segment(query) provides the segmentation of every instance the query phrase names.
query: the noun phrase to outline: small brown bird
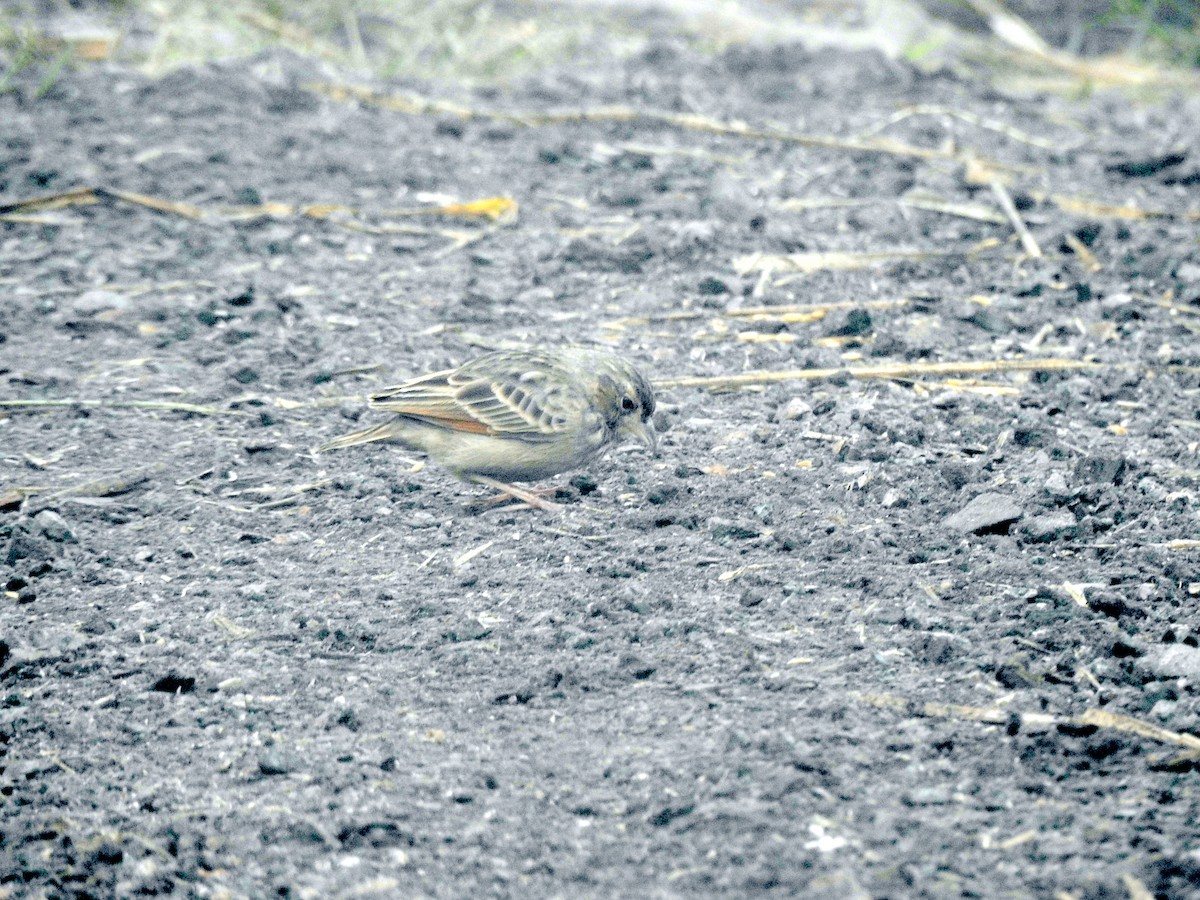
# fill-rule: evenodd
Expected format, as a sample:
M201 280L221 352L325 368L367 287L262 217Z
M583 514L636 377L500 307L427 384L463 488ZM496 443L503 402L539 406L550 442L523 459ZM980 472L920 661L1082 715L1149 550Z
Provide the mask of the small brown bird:
M336 438L317 448L317 453L375 441L395 439L424 452L461 479L491 486L534 507L552 509L556 507L510 482L539 480L589 463L608 447L632 438L656 450L656 437L652 420L656 402L648 379L626 359L604 350L572 346L554 350L492 351L455 368L420 376L370 396L370 408L397 414L391 421Z

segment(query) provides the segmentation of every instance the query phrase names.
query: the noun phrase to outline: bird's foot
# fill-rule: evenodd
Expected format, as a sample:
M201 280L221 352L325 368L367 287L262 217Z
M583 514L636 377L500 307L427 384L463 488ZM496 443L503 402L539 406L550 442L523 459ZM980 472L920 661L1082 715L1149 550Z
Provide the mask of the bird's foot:
M473 505L488 508L494 508L498 505L509 500L516 500L528 507L542 510L548 512L557 512L562 509L561 505L549 501L542 495L554 493L553 489L538 489L528 490L497 480L481 476L473 476L471 480L499 491L498 495L477 502Z

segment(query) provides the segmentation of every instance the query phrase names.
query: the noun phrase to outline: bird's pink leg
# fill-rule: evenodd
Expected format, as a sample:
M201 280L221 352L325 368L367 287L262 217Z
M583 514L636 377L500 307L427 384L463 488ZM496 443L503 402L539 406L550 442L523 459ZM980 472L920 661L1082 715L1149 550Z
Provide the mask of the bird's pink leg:
M556 512L561 510L561 505L549 501L539 496L536 492L523 489L498 480L479 475L474 475L469 478L475 482L492 488L501 492L499 496L487 501L492 504L509 498L519 500L528 506L550 512Z

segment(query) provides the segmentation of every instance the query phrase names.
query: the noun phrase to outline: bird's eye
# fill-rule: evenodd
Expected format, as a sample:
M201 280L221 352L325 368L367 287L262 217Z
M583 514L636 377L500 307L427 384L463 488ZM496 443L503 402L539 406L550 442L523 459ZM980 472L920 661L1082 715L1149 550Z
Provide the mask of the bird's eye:
M621 402L622 409L627 412L635 411L638 407L637 402L633 397L625 396Z

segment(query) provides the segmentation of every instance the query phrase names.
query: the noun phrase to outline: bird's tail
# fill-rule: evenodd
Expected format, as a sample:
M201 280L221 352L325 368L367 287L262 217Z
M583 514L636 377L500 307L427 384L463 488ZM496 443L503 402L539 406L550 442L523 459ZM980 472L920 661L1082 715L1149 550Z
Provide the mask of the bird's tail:
M320 453L377 441L392 439L402 434L404 429L403 425L395 420L346 434L333 439L315 448L315 452Z

